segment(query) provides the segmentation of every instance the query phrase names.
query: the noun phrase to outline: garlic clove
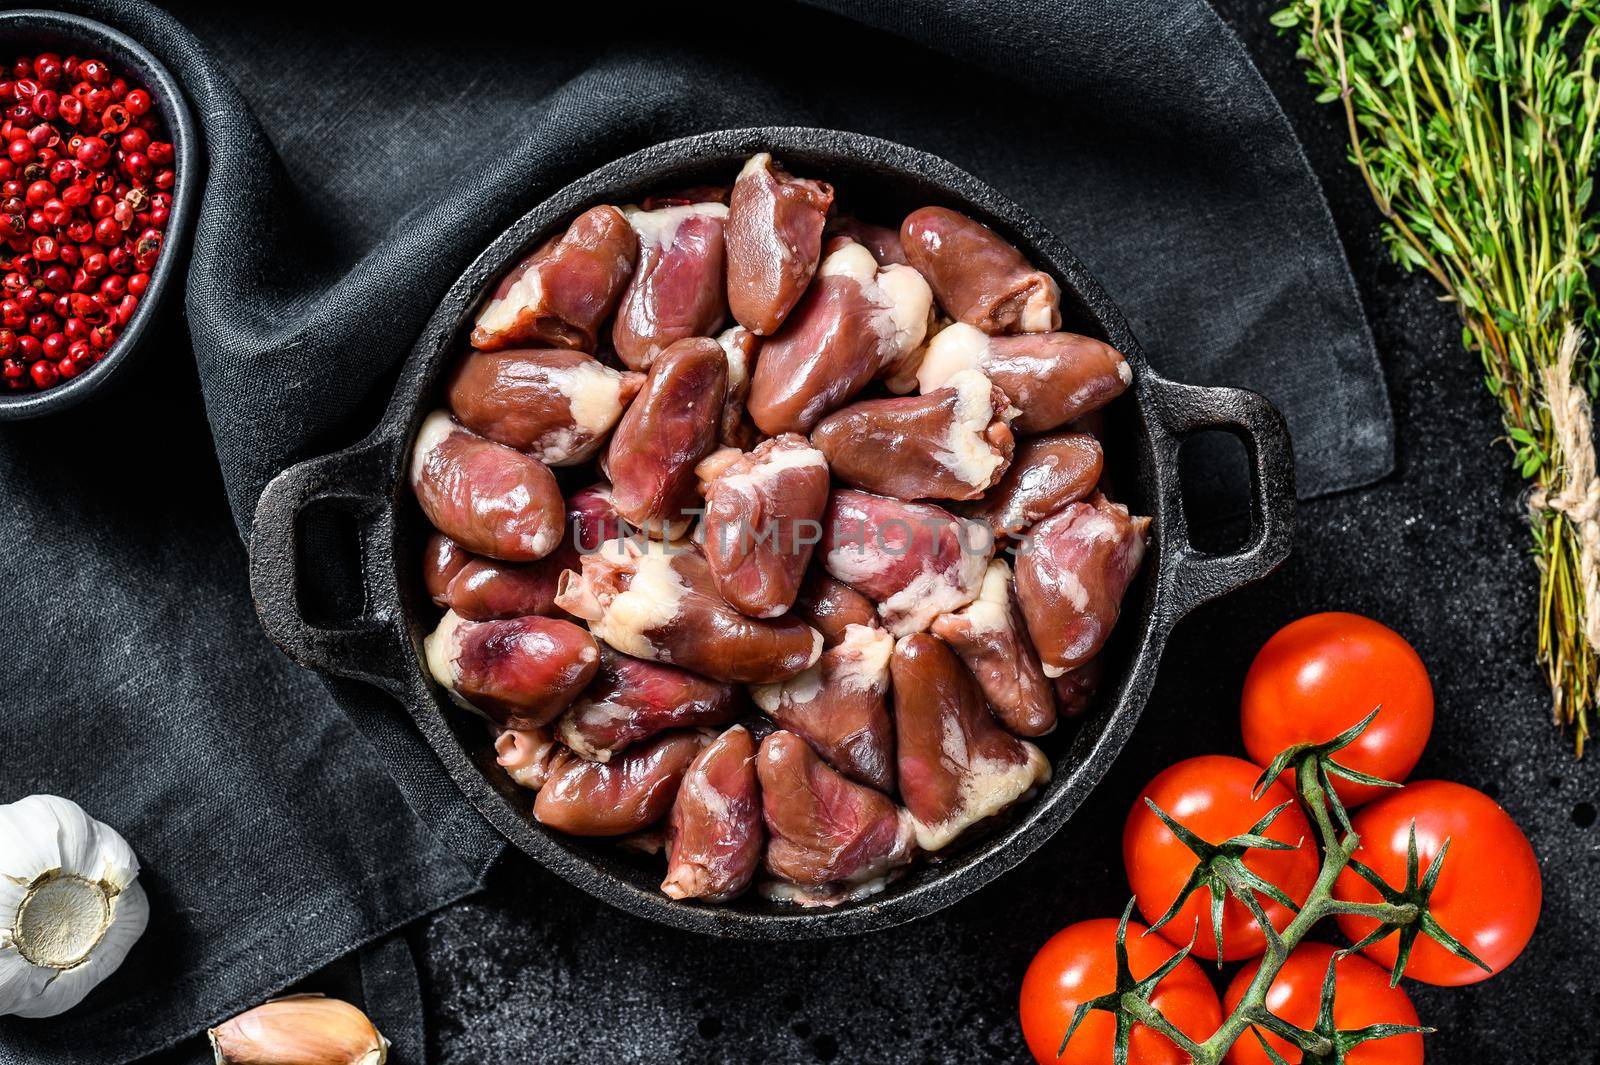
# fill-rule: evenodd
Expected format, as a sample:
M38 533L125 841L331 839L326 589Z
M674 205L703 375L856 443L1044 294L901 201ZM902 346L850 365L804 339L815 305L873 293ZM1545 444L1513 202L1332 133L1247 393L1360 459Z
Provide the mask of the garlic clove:
M131 848L116 831L87 815L77 804L57 796L34 795L0 807L0 1015L48 1018L71 1008L120 965L149 922L149 902L137 882L138 862Z
M0 1001L23 1004L37 1000L45 987L51 980L50 971L23 962L6 940L0 947ZM6 1011L15 1014L18 1010Z
M362 1011L347 1002L318 995L294 995L269 1001L208 1031L216 1065L385 1065L389 1044Z

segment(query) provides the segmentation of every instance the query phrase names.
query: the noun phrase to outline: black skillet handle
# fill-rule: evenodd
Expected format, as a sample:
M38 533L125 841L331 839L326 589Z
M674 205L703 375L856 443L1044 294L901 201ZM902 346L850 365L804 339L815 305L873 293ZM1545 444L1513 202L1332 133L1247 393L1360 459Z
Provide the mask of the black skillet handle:
M368 614L331 628L309 622L301 609L298 540L302 514L311 504L326 503L348 510L358 523L363 557L373 557L367 546L387 506L385 481L393 456L387 443L380 441L302 462L284 471L268 484L257 505L250 546L250 585L258 616L271 639L294 661L323 671L368 682L391 692L402 686L406 649L398 618Z
M1162 468L1169 472L1161 485L1166 513L1175 516L1167 525L1168 544L1163 547L1164 575L1175 620L1202 604L1270 574L1291 551L1295 522L1295 489L1292 445L1285 421L1275 407L1259 393L1237 388L1196 386L1158 379L1151 380L1155 414L1167 431L1159 439ZM1189 541L1178 473L1179 451L1184 438L1197 431L1215 429L1235 434L1245 446L1251 477L1250 535L1244 545L1229 554L1214 554L1196 549Z

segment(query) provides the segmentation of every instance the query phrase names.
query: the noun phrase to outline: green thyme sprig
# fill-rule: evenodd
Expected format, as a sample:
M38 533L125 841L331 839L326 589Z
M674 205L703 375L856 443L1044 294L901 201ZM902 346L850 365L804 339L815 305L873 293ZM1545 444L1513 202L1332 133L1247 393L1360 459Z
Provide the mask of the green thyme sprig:
M1587 403L1600 385L1600 364L1580 338L1600 325L1592 276L1600 240L1591 206L1600 98L1600 0L1296 0L1271 18L1295 37L1320 101L1343 105L1351 155L1383 216L1386 245L1403 269L1424 271L1440 284L1463 318L1463 346L1479 355L1487 387L1500 403L1506 440L1518 473L1529 482L1533 551L1540 575L1538 655L1551 685L1556 719L1571 725L1579 755L1587 737L1589 712L1600 689L1596 648L1600 631L1600 484L1595 482Z

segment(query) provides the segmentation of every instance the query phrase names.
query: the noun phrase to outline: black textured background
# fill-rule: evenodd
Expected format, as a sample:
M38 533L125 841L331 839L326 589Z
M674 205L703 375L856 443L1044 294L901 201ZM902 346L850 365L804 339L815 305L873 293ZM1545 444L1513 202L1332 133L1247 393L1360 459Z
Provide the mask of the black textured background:
M1299 543L1291 561L1268 582L1202 611L1178 628L1140 730L1107 781L1060 836L1021 868L937 917L874 936L806 945L742 944L675 934L602 907L524 860L502 864L485 895L434 916L417 933L435 1059L448 1064L493 1061L891 1062L1024 1060L1015 1014L1016 985L1034 949L1064 923L1116 913L1126 899L1118 842L1123 815L1141 783L1175 759L1212 751L1240 753L1235 709L1242 675L1255 649L1276 627L1304 613L1330 608L1360 611L1392 624L1416 645L1433 674L1439 710L1434 739L1417 775L1453 778L1493 794L1525 828L1542 860L1545 914L1530 949L1506 974L1471 989L1445 990L1408 984L1424 1021L1441 1029L1426 1044L1430 1063L1600 1063L1600 826L1594 824L1600 765L1572 762L1568 741L1549 725L1547 693L1532 661L1533 583L1516 480L1495 443L1496 411L1458 343L1459 326L1425 283L1400 274L1381 251L1375 214L1345 158L1335 111L1314 105L1288 45L1265 25L1275 0L1216 0L1282 99L1325 184L1383 356L1398 426L1398 471L1376 488L1302 505Z

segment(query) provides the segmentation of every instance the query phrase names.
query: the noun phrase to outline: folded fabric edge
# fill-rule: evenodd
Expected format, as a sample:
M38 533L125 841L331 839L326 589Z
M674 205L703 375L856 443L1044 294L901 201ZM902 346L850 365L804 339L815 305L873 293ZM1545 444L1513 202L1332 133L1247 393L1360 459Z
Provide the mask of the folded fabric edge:
M1319 476L1303 474L1297 455L1297 497L1305 501L1369 486L1391 475L1396 467L1394 418L1381 356L1378 352L1365 307L1322 184L1285 109L1236 31L1207 0L1202 5L1222 34L1242 55L1249 72L1271 103L1273 117L1293 145L1296 160L1315 191L1314 218L1338 255L1338 275L1357 313L1360 341L1379 371L1372 388L1364 389L1358 400L1379 411L1382 431L1359 442L1346 456L1346 467L1338 473Z
M402 931L396 931L361 948L357 953L363 1001L361 1005L380 1033L390 1041L389 1062L393 1065L422 1065L426 1060L426 1034L425 1013L416 959L410 944Z

